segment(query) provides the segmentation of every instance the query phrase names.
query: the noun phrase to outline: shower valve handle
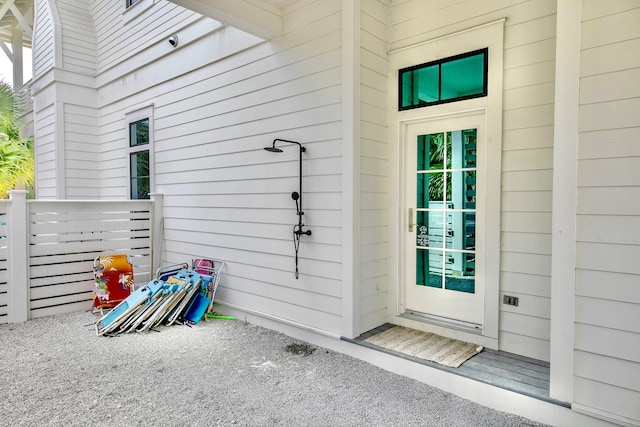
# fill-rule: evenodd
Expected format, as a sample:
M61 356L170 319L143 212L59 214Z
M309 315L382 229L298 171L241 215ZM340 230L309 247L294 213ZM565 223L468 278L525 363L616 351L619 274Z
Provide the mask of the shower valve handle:
M302 235L304 234L309 236L312 234L311 230L307 230L303 231L301 227L302 226L297 226L299 227L295 230L295 234L298 235Z

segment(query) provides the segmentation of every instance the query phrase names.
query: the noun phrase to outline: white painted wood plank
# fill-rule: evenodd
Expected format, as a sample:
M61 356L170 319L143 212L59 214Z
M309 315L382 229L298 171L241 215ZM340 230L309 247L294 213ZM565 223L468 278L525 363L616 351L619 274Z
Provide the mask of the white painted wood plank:
M548 234L551 232L551 213L537 212L503 212L502 219L502 223L501 227L503 232L535 233Z
M640 256L640 246L628 245L604 244L579 242L575 245L577 250L576 257L576 267L589 270L598 270L625 273L640 275L640 265L637 261Z
M531 43L533 41L540 41L555 38L556 30L556 15L554 13L549 15L534 19L527 20L514 24L507 22L505 27L504 38L504 49L510 49Z
M502 165L503 171L515 171L538 170L550 170L553 166L553 148L542 148L540 149L508 151L503 151L503 156Z
M578 189L576 210L579 217L591 215L606 215L607 217L613 214L632 215L638 210L637 203L633 197L637 195L640 196L640 188L636 187L584 187ZM589 219L582 218L581 221L589 221Z
M265 314L282 318L308 325L322 325L323 329L329 332L340 333L340 317L332 314L320 312L296 305L284 303L274 299L254 295L225 287L219 288L219 300L232 302L241 307L262 307Z
M640 157L624 157L626 158L580 160L578 172L578 185L581 187L609 187L640 186Z
M340 316L340 308L339 299L331 296L309 292L300 289L296 289L269 284L254 280L241 280L236 278L235 280L230 280L225 283L225 290L228 292L233 291L245 294L249 294L254 298L268 299L276 301L281 305L294 306L299 310L305 309L308 313L317 312L336 316Z
M621 41L640 38L640 8L637 7L611 15L601 17L597 17L583 22L581 34L581 47L584 49L611 44Z
M501 311L500 316L500 330L507 333L515 334L547 341L550 339L550 320L543 318L522 315L517 313L506 311Z
M30 281L31 287L35 288L52 285L63 286L69 286L72 288L75 286L81 286L77 283L83 281L93 286L94 282L94 276L91 271L92 267L86 268L87 263L84 263L85 267L83 270L80 265L74 268L68 264L60 266L54 266L30 267ZM58 271L61 276L54 276L54 269ZM61 291L60 294L70 293Z
M592 325L640 334L640 324L637 320L640 309L639 304L585 297L577 297L576 302L575 321L587 325Z
M83 300L76 302L67 302L63 305L51 306L52 307L33 308L30 313L30 318L33 319L52 316L61 314L70 313L89 310L91 307L91 298Z
M528 149L549 148L553 148L553 126L543 126L532 128L506 130L503 133L503 150L506 151Z
M30 307L32 312L39 309L48 308L52 308L58 306L63 306L67 304L70 304L87 301L92 299L92 291L86 291L86 292L62 296L52 297L53 298L34 299L32 298L30 302ZM62 311L65 312L70 312L68 311Z
M552 196L551 191L525 191L519 192L510 191L502 193L501 208L502 212L537 212L550 213L552 209Z
M503 92L503 108L506 110L553 104L555 90L553 81L510 89Z
M582 105L579 110L579 132L587 132L601 130L636 127L640 124L636 113L640 108L640 98L632 98L594 104Z
M555 60L550 60L521 67L513 68L504 71L503 82L503 89L506 90L525 86L542 84L556 81L555 80Z
M581 78L580 83L580 103L587 104L614 101L621 99L634 98L640 97L640 87L637 83L640 79L640 67L636 68ZM625 55L628 56L636 56L634 55Z
M84 282L86 283L62 284L55 284L47 286L35 287L31 287L30 294L33 308L38 308L42 304L46 304L50 301L56 301L56 306L58 301L75 301L79 300L83 301L87 299L87 297L91 298L93 294L94 284L91 282ZM79 293L81 297L77 297ZM64 298L60 296L64 294ZM38 301L37 303L33 301Z
M575 346L576 350L580 350L605 356L627 360L636 363L640 363L640 340L637 333L630 332L577 323L575 329Z
M501 289L505 294L511 295L512 293L550 298L551 286L551 280L549 276L525 274L516 272L508 272L504 271L500 273Z
M615 358L607 357L597 354L580 351L575 352L575 373L577 377L608 384L634 391L640 391L640 368L637 363Z
M552 188L552 172L545 170L540 170L536 171L522 171L506 172L502 173L502 191L550 191Z
M551 256L534 254L527 254L502 251L501 270L507 272L512 272L547 276L551 276Z
M504 66L505 70L512 68L522 67L527 65L550 61L555 59L555 37L542 40L530 42L530 43L513 48L505 49L504 56Z
M521 232L503 232L501 238L501 244L504 251L536 254L545 255L551 255L551 233L544 234Z
M544 126L548 126L553 124L553 117L554 109L552 104L547 104L513 110L504 111L503 118L503 126L505 130L529 128Z
M150 238L141 238L133 240L126 239L120 240L98 241L90 241L79 243L60 243L44 245L38 245L30 247L30 256L35 257L56 256L62 252L67 251L70 253L81 250L85 252L97 253L106 252L116 252L118 253L125 252L129 253L132 248L150 248Z
M628 52L636 52L640 51L640 38L636 38L615 43L584 50L581 53L581 65L580 76L583 77L591 76L640 67L640 55L629 55Z
M589 1L582 5L582 21L588 21L605 16L613 15L633 9L638 8L638 3L634 0L618 0L614 2L610 2L601 0L596 1Z
M226 260L248 264L254 263L285 271L294 272L294 258L293 243L288 239L290 235L279 237L283 240L270 239L271 246L259 240L247 238L241 238L226 239L216 246L221 252L220 257ZM301 244L299 256L299 265L301 274L323 277L332 280L338 280L340 276L339 266L342 260L334 261L341 256L339 246L329 246L315 245L306 241ZM172 247L172 250L180 251L187 254L195 254L202 253L203 249L212 244L207 240L207 236L199 236L201 241L187 240L168 238L166 242L166 247ZM235 260L223 255L227 252L234 252ZM322 253L317 255L318 249L322 249ZM327 255L327 260L321 257ZM255 247L247 246L252 243Z
M640 230L640 216L620 216L608 215L604 216L596 215L578 215L576 224L578 241L594 243L626 244L631 245L640 245L640 233L629 232L632 230Z
M452 2L416 9L411 2L406 4L402 3L392 8L391 49L394 49L445 35L498 19L506 17L508 26L556 13L553 2L543 1L531 3L525 2L499 1L474 2L469 0L462 2ZM425 27L425 22L435 23Z
M614 129L602 131L584 132L580 134L579 159L592 159L605 158L628 157L640 157L640 145L635 142L640 139L640 126L622 129Z
M499 336L500 350L521 355L544 361L549 361L550 347L549 341L545 340L536 339L532 337L525 337L521 335L500 331Z
M335 86L340 82L337 67L337 51L333 50L298 64L285 78L282 72L264 73L242 81L229 83L222 87L217 88L214 81L207 87L202 88L202 93L191 97L187 96L191 89L185 89L184 97L179 98L173 97L170 103L158 106L155 111L156 129L158 131L175 122L191 121L216 116L225 115L232 118L241 114L246 115L248 109L254 117L268 116L273 115L270 111L261 112L269 102L284 100L290 103L296 99L290 99L296 96L300 96L303 102L307 102L311 105L318 105L318 98L322 98L323 92L316 93L312 99L307 100L311 93ZM274 105L274 109L287 107L291 108L292 104L282 106ZM187 105L193 111L189 113L184 109ZM217 97L211 98L211 91L215 91ZM201 112L197 110L200 106L207 108ZM163 139L161 134L155 139Z
M388 37L386 21L387 21L386 8L383 4L376 2L366 2L362 4L361 18L361 26L364 32L366 32L380 41L385 42L385 44Z
M640 406L636 404L640 399L640 393L599 382L589 380L576 376L574 386L574 402L589 407L598 409L616 417L624 417L632 422L636 424L640 423Z
M615 301L622 301L630 303L640 304L640 287L637 285L640 279L638 275L612 272L578 269L576 272L576 295ZM603 286L604 282L608 286Z

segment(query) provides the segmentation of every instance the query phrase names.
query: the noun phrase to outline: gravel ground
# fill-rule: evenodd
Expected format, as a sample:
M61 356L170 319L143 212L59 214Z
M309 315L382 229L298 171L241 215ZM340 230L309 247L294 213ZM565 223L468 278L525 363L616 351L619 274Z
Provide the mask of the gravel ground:
M393 374L351 357L301 342L283 334L239 321L211 320L190 327L179 325L158 328L160 332L134 333L110 338L96 336L93 325L97 318L88 311L33 320L22 324L0 325L0 426L212 426L216 425L359 426L535 426L540 424L516 416L492 410L414 380Z

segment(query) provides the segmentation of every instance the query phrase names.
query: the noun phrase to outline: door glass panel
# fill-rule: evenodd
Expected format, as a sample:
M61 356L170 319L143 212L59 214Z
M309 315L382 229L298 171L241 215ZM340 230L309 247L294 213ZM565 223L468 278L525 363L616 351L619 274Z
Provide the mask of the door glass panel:
M417 285L435 287L447 290L471 293L475 293L476 175L476 129L469 129L419 136L417 142L417 153L418 157L416 179L417 188L416 201L416 260Z

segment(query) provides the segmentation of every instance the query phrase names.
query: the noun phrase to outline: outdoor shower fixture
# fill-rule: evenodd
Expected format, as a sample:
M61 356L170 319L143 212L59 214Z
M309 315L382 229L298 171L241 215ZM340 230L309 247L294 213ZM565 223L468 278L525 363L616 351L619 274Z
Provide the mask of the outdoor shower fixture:
M303 199L302 194L302 153L306 151L306 148L299 142L281 139L274 139L271 147L264 147L265 150L270 152L279 153L283 152L283 150L276 147L276 142L281 142L299 145L299 192L292 192L291 197L295 201L298 218L298 224L293 226L293 235L295 254L295 263L296 267L295 276L297 280L299 276L298 267L298 253L301 235L312 235L311 230L304 230L304 225L302 221L302 218L304 214L302 202Z

